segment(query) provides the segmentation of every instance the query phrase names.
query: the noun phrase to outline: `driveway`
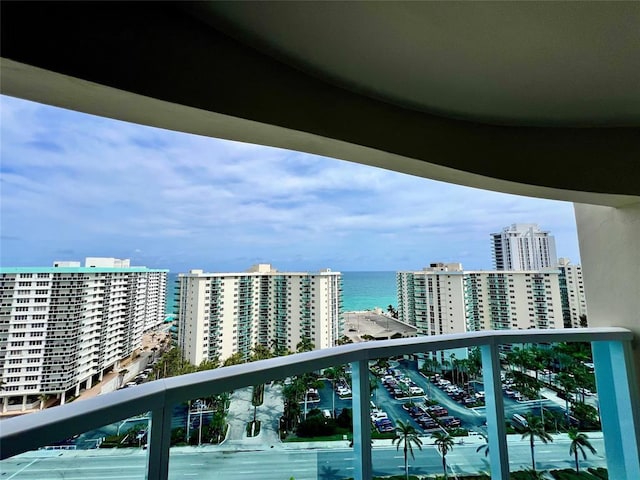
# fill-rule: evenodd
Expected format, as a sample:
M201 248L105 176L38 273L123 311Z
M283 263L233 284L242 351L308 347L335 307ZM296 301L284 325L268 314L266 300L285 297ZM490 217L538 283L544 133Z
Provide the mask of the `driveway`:
M246 425L253 420L254 408L251 403L252 393L252 387L235 390L231 396L231 400L227 418L229 426L229 431L223 445L231 447L238 447L255 444L274 444L280 442L278 433L279 419L283 412L283 404L280 385L274 385L267 384L265 388L263 404L257 408L256 417L261 423L261 431L257 437L246 437Z

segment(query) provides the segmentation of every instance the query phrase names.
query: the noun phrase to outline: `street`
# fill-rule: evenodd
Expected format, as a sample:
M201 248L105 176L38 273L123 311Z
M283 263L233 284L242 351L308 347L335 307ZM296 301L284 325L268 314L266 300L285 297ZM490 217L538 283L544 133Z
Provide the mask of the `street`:
M169 479L183 480L187 477L238 480L245 479L249 476L266 480L287 480L292 476L297 480L339 480L353 475L354 458L352 449L344 447L317 449L308 449L306 445L296 446L281 444L265 450L255 451L237 451L225 450L225 446L177 447L171 449ZM111 449L84 451L43 451L31 452L3 461L0 465L0 478L7 480L94 480L143 479L145 474L146 450L132 449ZM456 444L446 458L454 473L470 473L489 470L488 460L483 453L477 453L476 449L481 443ZM569 455L569 442L565 434L549 444L536 444L537 468L541 470L555 468L573 468L573 457ZM376 441L373 451L373 469L376 476L402 473L404 466L402 447L399 451L388 441ZM414 449L415 460L409 458L410 472L417 474L437 473L441 471L441 458L434 445L426 441L421 451ZM518 435L509 437L510 465L514 471L531 465L529 444ZM593 437L592 442L598 453L581 462L581 466L605 466L603 440Z

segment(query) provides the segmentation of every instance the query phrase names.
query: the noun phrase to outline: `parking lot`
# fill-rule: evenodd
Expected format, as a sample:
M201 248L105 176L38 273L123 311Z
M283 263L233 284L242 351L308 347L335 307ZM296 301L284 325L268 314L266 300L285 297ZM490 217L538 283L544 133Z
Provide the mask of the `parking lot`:
M372 425L381 433L394 433L398 420L411 425L422 435L428 436L435 431L460 428L486 435L483 383L479 381L473 381L464 389L439 376L431 381L418 371L415 361L403 360L399 362L393 362L391 368L381 376L377 376L378 388L374 389L371 399ZM339 414L343 408L351 408L352 404L350 394L346 395L348 385L336 380L336 389L332 391L332 383L325 379L325 387L317 391L316 401L309 401L307 406L308 410L315 408L331 411L335 409L335 415ZM544 399L527 401L516 395L508 387L503 390L503 400L505 408L505 419L510 420L514 414L539 413L542 406L546 412L563 412L561 407Z

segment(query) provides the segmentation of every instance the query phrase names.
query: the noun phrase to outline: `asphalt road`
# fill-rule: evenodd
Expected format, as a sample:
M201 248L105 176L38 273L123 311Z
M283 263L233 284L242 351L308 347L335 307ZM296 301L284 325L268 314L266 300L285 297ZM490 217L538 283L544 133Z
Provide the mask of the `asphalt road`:
M264 451L225 451L219 448L205 447L198 450L194 448L173 448L171 454L169 476L171 480L200 479L219 479L240 480L252 477L267 480L288 480L292 475L297 480L337 480L354 475L354 456L351 448L338 448L319 450L286 450L280 447ZM145 471L146 451L134 449L117 451L35 452L0 462L0 479L7 480L110 480L143 479ZM482 453L476 453L476 444L456 444L447 457L451 469L457 473L471 473L489 469L487 460ZM569 441L565 438L559 438L551 444L536 444L537 469L543 469L573 467L573 459L569 454ZM373 447L373 468L375 474L386 475L402 473L404 466L403 453L390 446ZM437 473L441 471L441 458L434 445L426 443L421 450L415 450L415 459L409 459L410 473L421 474ZM514 471L531 465L529 444L514 437L509 443L510 465ZM581 466L606 466L603 455L604 447L602 440L595 438L591 441L599 453L588 457L587 461L581 462Z

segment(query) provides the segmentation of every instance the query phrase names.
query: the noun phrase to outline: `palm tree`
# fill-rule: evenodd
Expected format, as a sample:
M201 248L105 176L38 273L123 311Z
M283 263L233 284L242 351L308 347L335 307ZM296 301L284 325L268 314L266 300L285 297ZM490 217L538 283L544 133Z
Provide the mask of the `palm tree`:
M297 343L296 347L297 353L299 353L311 351L315 349L315 346L310 337L306 336L301 338L301 341Z
M530 442L531 455L532 461L532 469L535 473L535 466L534 443L536 438L537 438L546 444L553 441L553 439L550 434L545 431L541 418L530 413L524 415L527 421L527 425L524 429L522 439L528 438Z
M46 403L51 397L49 394L44 394L39 395L40 406L39 408L41 411L44 407Z
M229 366L243 364L244 360L241 352L236 352L229 357L223 362L223 366Z
M484 444L483 444L478 447L477 446L476 452L478 453L482 451L484 452L484 456L487 457L489 454L489 444L488 442Z
M412 458L415 458L413 452L413 445L417 446L421 451L422 447L422 442L418 436L418 434L414 427L409 424L405 424L400 420L398 420L396 430L396 437L393 439L392 444L397 444L397 451L402 443L403 447L406 479L408 480L408 452L410 453Z
M576 390L577 386L574 377L570 376L565 372L560 372L556 377L556 381L561 387L564 391L565 403L565 416L566 424L569 425L569 408L568 404L569 400L569 395Z
M445 480L447 479L447 471L446 456L448 452L452 450L454 443L453 437L446 432L437 431L430 436L434 439L434 443L442 456L442 461L444 476Z
M124 382L123 383L124 378L129 371L128 369L123 369L119 371L119 377L118 384L120 388Z
M579 464L578 453L580 452L584 460L586 460L586 455L585 448L593 454L597 453L596 449L590 443L586 434L578 432L577 428L571 428L568 432L569 439L571 440L569 454L574 456L575 459L576 473L579 474Z

